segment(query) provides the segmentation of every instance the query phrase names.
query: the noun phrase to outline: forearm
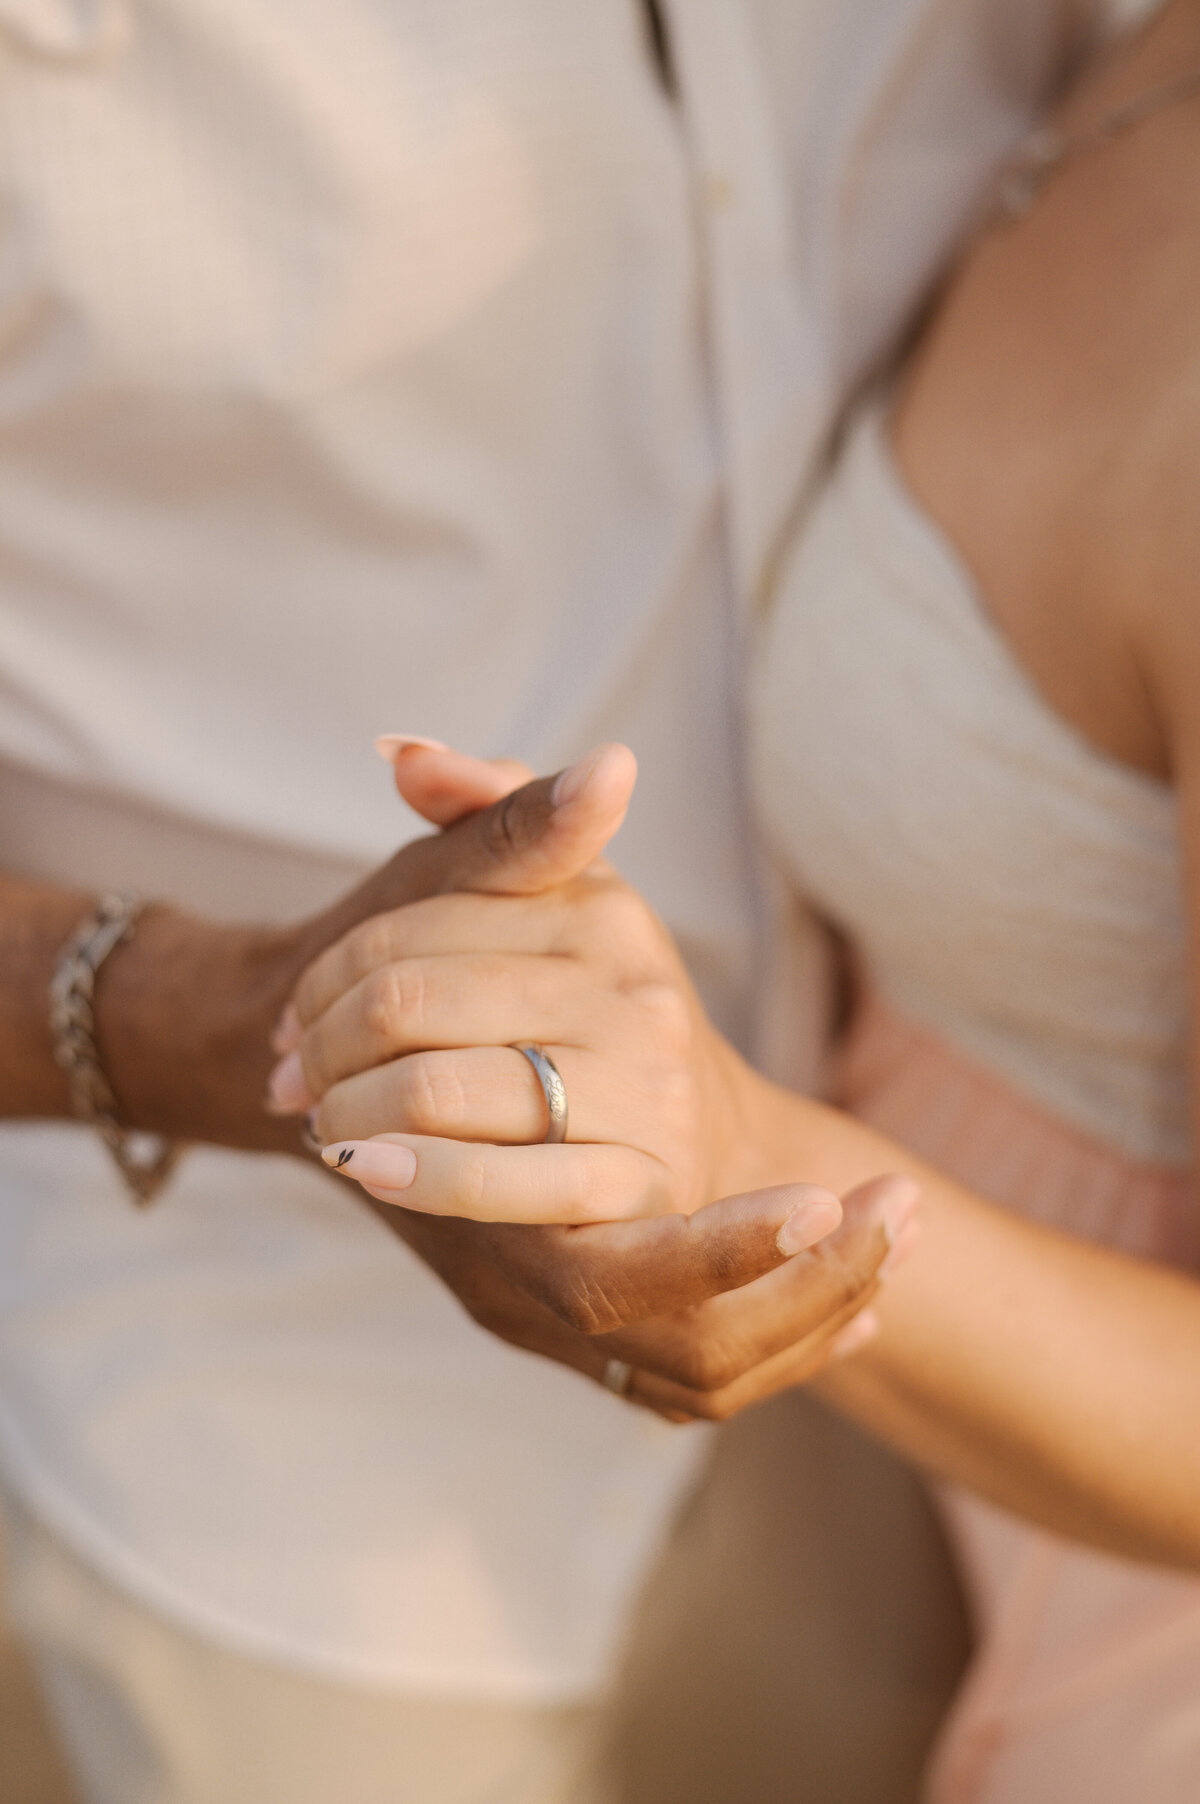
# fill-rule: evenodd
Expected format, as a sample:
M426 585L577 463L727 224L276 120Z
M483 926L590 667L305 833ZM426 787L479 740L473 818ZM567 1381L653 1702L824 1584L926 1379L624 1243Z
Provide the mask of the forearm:
M67 1089L64 1077L54 1059L49 1023L48 991L57 953L89 905L88 893L34 885L0 875L0 1114L7 1117L59 1116L67 1113Z
M213 925L171 908L151 905L142 914L130 942L115 949L100 969L96 990L97 1039L103 1064L129 1125L179 1137L266 1149L295 1150L295 1125L271 1121L262 1108L265 1077L271 1061L267 1036L304 953L286 959L287 934ZM89 892L54 888L0 876L0 1113L7 1117L60 1117L69 1113L66 1082L54 1058L47 991L60 948L93 903Z
M921 1241L876 1302L885 1329L874 1345L818 1382L831 1401L923 1465L1058 1533L1135 1558L1200 1567L1200 1288L1191 1278L1032 1225L972 1195L894 1143L842 1113L771 1088L760 1094L754 1164L758 1183L799 1175L843 1193L874 1172L908 1171L923 1191Z

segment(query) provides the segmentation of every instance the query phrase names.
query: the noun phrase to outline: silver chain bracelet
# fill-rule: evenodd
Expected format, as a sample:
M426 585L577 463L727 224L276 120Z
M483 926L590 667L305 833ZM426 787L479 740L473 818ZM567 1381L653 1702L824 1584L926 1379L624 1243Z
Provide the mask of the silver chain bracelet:
M58 957L50 989L50 1024L56 1060L67 1076L72 1110L76 1117L97 1130L139 1207L148 1205L167 1180L182 1151L180 1144L126 1128L120 1121L117 1100L102 1065L95 1037L94 992L97 973L110 952L130 938L144 904L138 897L113 892L102 897L66 942Z

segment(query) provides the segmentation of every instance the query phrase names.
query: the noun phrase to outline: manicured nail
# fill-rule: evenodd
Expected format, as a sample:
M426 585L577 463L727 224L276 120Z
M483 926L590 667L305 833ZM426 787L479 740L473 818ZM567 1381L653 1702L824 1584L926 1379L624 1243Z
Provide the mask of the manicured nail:
M401 1190L408 1188L416 1177L417 1155L407 1146L384 1140L363 1140L335 1143L324 1148L320 1156L330 1169L342 1172L364 1184L384 1189Z
M294 1004L289 1002L285 1006L270 1037L270 1046L281 1057L295 1050L303 1036L303 1029Z
M922 1226L920 1219L914 1214L901 1228L889 1245L889 1249L875 1274L877 1281L884 1282L908 1258L921 1236Z
M890 1246L897 1242L904 1228L912 1217L920 1197L920 1188L916 1180L905 1174L884 1175L871 1182L871 1196L865 1220L882 1226Z
M868 1307L862 1310L830 1343L829 1352L830 1359L842 1359L856 1352L876 1338L880 1334L882 1323L874 1310Z
M842 1219L842 1209L839 1199L832 1193L811 1186L777 1232L776 1245L782 1254L790 1256L805 1250L825 1238L838 1227Z
M374 749L379 757L390 764L394 763L398 755L406 749L419 748L444 751L449 749L444 743L428 737L411 734L384 734L374 740Z
M268 1078L266 1107L270 1113L281 1115L301 1114L313 1105L314 1099L307 1086L299 1053L294 1051L286 1055L275 1067Z
M583 792L591 776L609 748L605 745L594 750L571 766L559 773L550 797L555 807L563 806L577 799Z

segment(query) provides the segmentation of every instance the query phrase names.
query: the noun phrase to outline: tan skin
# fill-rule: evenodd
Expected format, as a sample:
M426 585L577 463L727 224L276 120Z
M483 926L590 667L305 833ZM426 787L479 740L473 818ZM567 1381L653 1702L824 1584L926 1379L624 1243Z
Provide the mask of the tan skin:
M910 369L893 424L899 462L914 493L962 553L1000 630L1050 704L1106 754L1177 787L1192 935L1200 936L1200 337L1200 100L1152 117L1128 136L1061 169L1025 220L981 235L952 277ZM738 1189L801 1173L840 1192L878 1170L908 1170L923 1187L921 1242L881 1295L879 1339L816 1380L831 1400L922 1464L1061 1534L1132 1557L1200 1569L1200 1282L1048 1231L991 1206L846 1115L772 1087L715 1047L712 1032L694 1021L686 1048L662 1045L665 1069L690 1061L705 1101L696 1116L718 1188ZM1137 40L1083 80L1062 113L1072 129L1200 64L1200 0L1176 0ZM590 954L598 1000L561 1034L565 1052L612 1043L613 996L629 992L600 936ZM343 1114L332 1131L347 1135L353 1094L348 1040L334 1050L314 1005L307 1020L304 1062L320 1092L323 1059L342 1073L321 1106ZM648 1384L643 1393L701 1414L728 1386ZM496 1064L496 1084L511 1084L513 1119L527 1120L531 1093L526 1075ZM401 1137L419 1153L412 1198L420 1197L428 1121ZM474 1204L507 1203L498 1172L495 1196L472 1190ZM626 1142L645 1145L645 1125L630 1116ZM450 1158L438 1152L439 1183L452 1183ZM665 953L657 967L661 982L677 982ZM632 963L651 957L649 927ZM542 923L548 950L561 929Z

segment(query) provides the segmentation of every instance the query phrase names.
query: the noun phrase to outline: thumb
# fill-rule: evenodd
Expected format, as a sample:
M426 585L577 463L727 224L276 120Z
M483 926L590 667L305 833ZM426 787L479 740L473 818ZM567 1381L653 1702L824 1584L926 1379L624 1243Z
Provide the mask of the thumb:
M820 1187L795 1183L719 1200L689 1216L675 1215L564 1228L505 1226L492 1229L487 1256L511 1281L577 1331L593 1334L611 1332L654 1317L685 1311L728 1290L737 1290L781 1266L794 1254L817 1244L837 1229L843 1212L836 1196Z
M409 735L389 734L376 739L375 750L392 767L396 789L413 810L435 826L448 827L469 813L491 805L534 777L529 767L513 759L483 760L438 743Z
M438 890L470 890L512 894L534 894L571 880L596 861L623 822L636 781L637 763L629 748L616 744L601 747L555 777L535 780L450 827L438 842Z

